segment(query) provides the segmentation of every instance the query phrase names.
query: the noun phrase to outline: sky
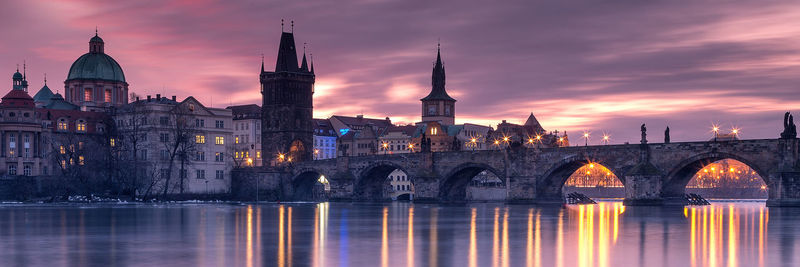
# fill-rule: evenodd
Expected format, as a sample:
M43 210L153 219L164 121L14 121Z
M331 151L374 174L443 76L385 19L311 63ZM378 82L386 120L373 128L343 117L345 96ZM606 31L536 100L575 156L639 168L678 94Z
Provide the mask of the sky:
M355 0L253 1L173 0L135 1L68 0L7 0L0 11L0 72L9 76L1 91L11 90L11 74L25 60L32 94L41 87L46 72L50 89L63 91L63 83L72 62L88 50L88 42L97 27L106 44L105 51L122 65L131 93L193 96L211 107L260 103L258 75L263 53L268 71L274 67L283 18L287 32L293 19L296 44L314 55L316 75L314 116L321 119L332 115L389 117L398 124L420 121L420 99L430 91L431 70L439 41L446 70L448 93L456 99L456 121L494 126L502 120L520 124L533 112L546 130L567 131L573 143L583 143L582 132L590 132L589 144L599 144L602 134L608 134L612 143L639 142L639 125L647 124L649 142L662 142L664 128L670 126L672 141L710 140L712 124L719 125L723 134L739 127L742 139L777 138L782 130L783 112L797 112L800 102L800 3L776 1L543 1L535 0L481 1Z

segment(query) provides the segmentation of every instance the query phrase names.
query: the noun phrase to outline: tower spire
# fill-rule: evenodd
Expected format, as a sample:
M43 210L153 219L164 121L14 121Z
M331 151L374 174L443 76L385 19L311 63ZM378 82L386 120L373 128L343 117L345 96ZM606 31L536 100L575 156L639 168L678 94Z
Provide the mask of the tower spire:
M314 70L314 64L313 57L313 53L310 54L311 64L310 71L313 75L315 71Z
M44 73L44 83L45 87L47 84L47 80L46 73Z
M261 57L261 73L265 72L264 63L264 55L262 52Z
M300 69L302 71L308 71L308 66L306 56L306 43L304 43L303 50L303 56Z
M281 30L283 33L284 29L284 19L281 19Z

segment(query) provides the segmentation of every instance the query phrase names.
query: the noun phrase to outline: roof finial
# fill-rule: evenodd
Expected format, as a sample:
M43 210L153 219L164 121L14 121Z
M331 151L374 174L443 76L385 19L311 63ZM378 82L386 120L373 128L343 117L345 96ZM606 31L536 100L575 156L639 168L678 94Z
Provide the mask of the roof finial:
M283 33L284 29L284 19L281 19L281 30Z
M47 80L46 73L44 73L44 83L45 87L47 84Z
M311 66L310 70L313 75L314 72L314 68L313 53L310 53L311 65Z
M26 80L26 62L24 59L23 64L23 80Z
M261 53L261 71L263 74L264 70L264 55L265 54Z
M16 67L16 72L19 72L19 65L17 62Z
M293 33L294 27L294 22L295 21L291 20L291 33Z
M98 29L97 25L95 31L96 35L94 36L98 36Z
M303 43L304 47L303 45L303 49L304 55L306 53L307 43L305 42Z

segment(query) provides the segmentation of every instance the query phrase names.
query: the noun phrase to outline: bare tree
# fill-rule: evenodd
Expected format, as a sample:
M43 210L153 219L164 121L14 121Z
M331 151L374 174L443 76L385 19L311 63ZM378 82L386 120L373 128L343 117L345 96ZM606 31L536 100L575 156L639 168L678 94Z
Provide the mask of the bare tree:
M142 188L139 180L142 173L142 165L139 154L144 152L143 147L146 140L149 111L145 108L143 103L136 101L127 105L119 110L121 119L116 122L117 134L119 138L112 141L109 139L109 145L116 147L120 151L123 159L131 159L122 173L123 180L132 198L136 199L138 190ZM136 95L132 93L131 96L134 100Z
M195 154L197 150L197 145L206 141L204 136L196 136L198 132L192 112L187 106L178 104L170 113L170 120L168 126L169 139L162 141L163 145L168 154L167 169L164 180L163 197L166 198L169 191L170 184L172 181L172 171L177 160L180 165L179 178L180 193L183 193L185 177L181 174L185 173L187 165L190 164L190 156ZM202 141L197 139L202 137Z

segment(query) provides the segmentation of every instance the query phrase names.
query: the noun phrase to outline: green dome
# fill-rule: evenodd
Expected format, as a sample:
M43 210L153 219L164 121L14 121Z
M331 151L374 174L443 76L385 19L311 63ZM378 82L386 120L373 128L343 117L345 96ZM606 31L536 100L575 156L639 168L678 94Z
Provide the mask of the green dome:
M21 79L19 80L23 79L23 75L17 71L17 73L16 71L13 75L13 79Z
M86 53L77 59L70 68L67 80L80 79L101 80L126 82L121 66L111 57L103 53Z
M90 42L104 42L102 38L101 38L97 35L94 36L94 37L90 39Z

